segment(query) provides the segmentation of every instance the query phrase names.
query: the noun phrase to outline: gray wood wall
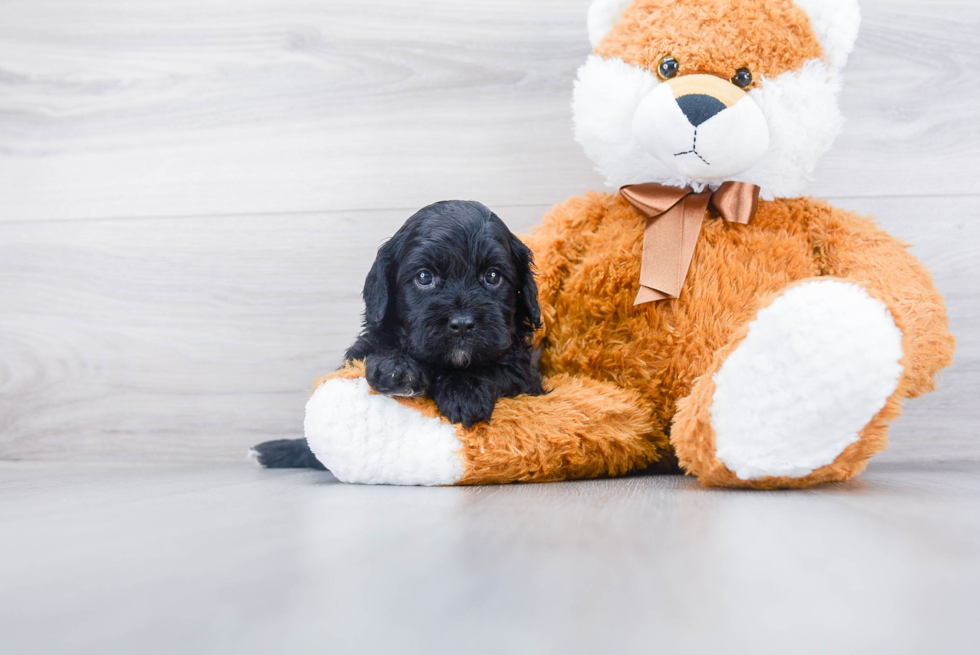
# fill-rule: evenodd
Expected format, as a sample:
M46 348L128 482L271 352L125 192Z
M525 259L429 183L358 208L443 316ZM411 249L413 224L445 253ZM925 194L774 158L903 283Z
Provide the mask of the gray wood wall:
M303 406L313 378L334 368L358 329L360 284L378 245L415 209L439 198L474 198L489 204L518 231L534 225L551 204L603 185L571 136L569 101L574 73L589 51L584 27L587 0L325 0L148 0L4 0L0 5L0 459L139 460L238 460L255 441L300 435ZM816 174L811 193L878 218L886 228L912 242L947 296L960 351L939 392L910 403L882 460L980 458L975 426L980 388L980 303L977 289L980 248L980 5L974 0L864 0L864 27L847 72L842 104L849 123Z

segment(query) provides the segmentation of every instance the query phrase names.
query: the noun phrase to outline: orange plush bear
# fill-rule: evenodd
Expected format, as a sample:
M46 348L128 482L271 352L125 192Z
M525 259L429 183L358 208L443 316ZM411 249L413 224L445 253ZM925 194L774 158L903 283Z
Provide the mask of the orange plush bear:
M466 429L446 422L427 399L393 399L372 393L355 363L322 381L307 407L306 436L315 455L341 479L349 482L435 485L557 480L622 474L652 467L681 468L707 485L761 488L801 487L854 477L886 442L887 424L899 415L902 400L934 389L936 373L951 362L954 345L942 300L924 267L900 243L869 220L800 195L809 174L840 128L837 78L855 41L860 16L856 0L597 0L588 13L593 53L579 71L574 97L575 135L615 193L589 193L558 205L527 240L535 254L544 328L538 336L548 395L499 400L491 422Z

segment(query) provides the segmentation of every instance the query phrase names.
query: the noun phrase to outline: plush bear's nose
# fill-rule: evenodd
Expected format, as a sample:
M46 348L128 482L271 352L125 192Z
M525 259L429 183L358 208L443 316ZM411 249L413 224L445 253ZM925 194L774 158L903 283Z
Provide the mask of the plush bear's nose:
M452 317L449 322L449 326L450 330L460 337L466 336L467 332L473 329L475 325L475 321L472 315L466 314L457 314Z
M689 94L676 99L678 105L691 124L696 128L714 116L725 110L726 106L723 102L712 96L704 94Z

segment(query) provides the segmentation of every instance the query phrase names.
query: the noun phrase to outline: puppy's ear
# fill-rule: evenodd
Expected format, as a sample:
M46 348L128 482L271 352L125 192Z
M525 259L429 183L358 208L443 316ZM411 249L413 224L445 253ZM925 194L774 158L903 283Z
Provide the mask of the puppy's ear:
M517 273L516 287L518 296L517 301L517 313L516 317L518 326L527 325L532 331L541 328L541 313L538 301L538 294L533 272L533 255L530 249L515 236L510 235L510 247L512 259Z
M365 280L362 294L365 305L365 322L368 327L377 327L381 325L387 313L390 302L389 280L395 262L396 236L384 243L379 250L376 258Z

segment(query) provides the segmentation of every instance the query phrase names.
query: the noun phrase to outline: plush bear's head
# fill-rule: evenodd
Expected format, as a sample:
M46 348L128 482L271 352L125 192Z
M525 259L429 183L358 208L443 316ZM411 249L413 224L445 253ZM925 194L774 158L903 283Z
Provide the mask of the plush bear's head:
M578 72L573 105L576 137L612 188L647 182L715 189L728 180L758 184L764 199L799 196L810 173L841 127L838 105L839 74L854 44L860 20L857 0L596 0L588 12L588 28L594 51Z

